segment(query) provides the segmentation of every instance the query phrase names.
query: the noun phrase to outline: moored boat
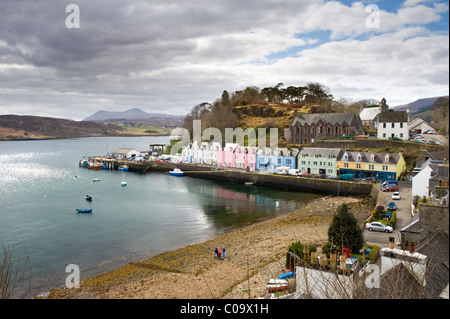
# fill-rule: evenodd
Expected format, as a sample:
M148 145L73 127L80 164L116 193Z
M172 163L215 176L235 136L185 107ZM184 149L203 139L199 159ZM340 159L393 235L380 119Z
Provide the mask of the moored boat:
M184 174L184 172L183 172L178 168L173 169L175 170L169 171L169 175L176 176L183 176Z
M88 169L95 170L101 170L103 169L103 165L100 163L92 163L91 161L87 167Z
M88 195L86 195L86 200L88 201L92 201L92 196Z
M76 212L79 213L92 213L92 208L90 209L76 209Z
M122 186L126 186L127 184L127 182L122 182L121 184Z
M126 165L123 165L119 167L119 171L128 171L129 169L130 168Z

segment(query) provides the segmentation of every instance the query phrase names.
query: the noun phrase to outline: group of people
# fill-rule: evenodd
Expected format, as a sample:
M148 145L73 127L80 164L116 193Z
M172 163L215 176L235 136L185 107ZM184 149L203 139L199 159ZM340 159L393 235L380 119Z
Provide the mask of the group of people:
M222 248L222 251L220 250L216 247L215 250L215 258L218 259L225 259L225 255L226 251L225 247Z

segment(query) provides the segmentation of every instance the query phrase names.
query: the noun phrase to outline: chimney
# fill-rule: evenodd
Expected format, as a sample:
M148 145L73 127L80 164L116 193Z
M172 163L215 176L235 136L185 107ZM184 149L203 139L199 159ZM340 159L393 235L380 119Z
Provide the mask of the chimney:
M412 255L415 251L415 244L414 242L410 242L409 245L409 251Z
M341 270L345 270L346 268L346 256L344 255L340 255L340 268Z
M313 252L315 251L311 252L311 263L313 264L317 264L318 260L317 259L317 252Z
M331 253L333 254L330 254L330 264L333 269L336 268L337 262L336 264L337 260L337 255L335 253Z
M389 237L389 248L392 249L394 248L394 244L395 238L393 237Z

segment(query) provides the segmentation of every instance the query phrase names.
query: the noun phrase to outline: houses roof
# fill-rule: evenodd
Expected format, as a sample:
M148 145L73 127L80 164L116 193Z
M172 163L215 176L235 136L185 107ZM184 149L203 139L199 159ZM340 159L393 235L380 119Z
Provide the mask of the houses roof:
M353 121L356 116L359 121L359 117L354 113L315 113L311 114L299 114L295 117L291 123L291 126L297 124L297 123L302 126L305 125L310 125L315 124L321 121L325 124L329 123L333 125L337 123L338 124L346 123L349 124Z
M298 153L301 155L306 154L304 155L310 156L319 155L323 157L328 157L326 156L332 155L336 157L338 156L341 150L342 149L334 148L319 148L305 147Z
M375 119L376 117L381 111L380 107L373 107L369 108L363 108L359 114L359 115L362 121L370 121Z
M378 122L381 123L394 123L392 122L399 123L407 123L408 121L408 113L405 111L390 111L386 112L382 112L378 114Z
M399 153L385 153L367 152L345 151L341 151L337 159L338 161L353 162L370 163L374 163L397 164L403 154ZM349 156L345 159L345 155Z
M418 117L408 123L409 129L414 129L424 124L425 124L434 129L435 129L432 125L425 120L419 117Z

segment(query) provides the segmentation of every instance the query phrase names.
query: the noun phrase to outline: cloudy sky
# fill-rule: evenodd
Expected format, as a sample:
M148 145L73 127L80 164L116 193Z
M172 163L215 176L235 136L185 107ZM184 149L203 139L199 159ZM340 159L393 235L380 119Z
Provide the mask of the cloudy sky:
M214 102L226 89L229 93L252 85L262 88L282 82L286 86L318 82L328 87L336 99L343 98L350 100L385 98L390 106L408 103L420 98L449 95L449 3L443 0L369 1L280 0L215 0L165 1L81 0L62 1L46 0L0 0L0 114L24 114L81 120L100 110L121 111L136 107L148 112L186 115L194 105L204 102ZM75 3L80 11L67 7Z

